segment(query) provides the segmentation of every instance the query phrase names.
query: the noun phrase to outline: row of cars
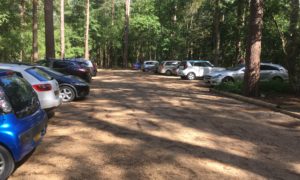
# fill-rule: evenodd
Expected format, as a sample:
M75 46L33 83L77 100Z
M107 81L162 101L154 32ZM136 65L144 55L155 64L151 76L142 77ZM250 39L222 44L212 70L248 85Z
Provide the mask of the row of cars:
M92 76L96 76L97 70L91 61L79 59L61 60L53 60L40 61L33 65L18 63L10 63L8 64L0 63L0 152L0 179L5 179L13 172L16 163L20 161L40 143L42 138L46 133L49 112L52 112L64 102L68 102L78 98L82 98L88 95L90 90L89 83Z
M245 67L244 63L236 66L228 68L216 67L209 61L203 60L187 60L185 61L160 61L162 62L154 61L145 61L141 67L142 71L150 71L155 72L161 74L171 75L175 75L179 76L183 79L193 80L197 78L203 78L204 82L209 84L213 86L228 82L242 81L244 77ZM288 81L288 71L282 66L277 64L269 63L261 63L260 68L260 80L263 81L277 80L278 81Z

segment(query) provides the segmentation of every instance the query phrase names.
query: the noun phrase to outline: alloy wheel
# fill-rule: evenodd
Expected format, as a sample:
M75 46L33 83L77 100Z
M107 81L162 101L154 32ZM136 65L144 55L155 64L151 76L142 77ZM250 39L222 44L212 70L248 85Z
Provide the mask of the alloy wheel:
M61 97L63 102L69 102L73 100L74 98L74 92L68 87L63 87L63 89L62 87L60 91Z
M4 158L2 154L0 154L0 177L4 172L5 166L5 162Z

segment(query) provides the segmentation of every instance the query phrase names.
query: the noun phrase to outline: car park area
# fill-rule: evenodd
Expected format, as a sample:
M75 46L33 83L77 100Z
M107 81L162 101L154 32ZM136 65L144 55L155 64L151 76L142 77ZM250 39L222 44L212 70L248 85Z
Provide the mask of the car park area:
M56 111L55 116L49 119L47 133L40 145L19 164L10 179L299 179L300 173L300 125L290 128L279 125L283 123L295 124L299 121L288 116L266 109L211 93L202 80L188 81L177 77L158 75L136 71L122 70L100 70L90 85L90 95L85 99L62 104Z

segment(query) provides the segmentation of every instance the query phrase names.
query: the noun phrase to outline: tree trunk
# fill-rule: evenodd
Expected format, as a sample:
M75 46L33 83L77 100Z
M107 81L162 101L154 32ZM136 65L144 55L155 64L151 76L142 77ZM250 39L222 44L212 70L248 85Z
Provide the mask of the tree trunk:
M263 0L251 0L250 9L250 16L249 29L250 29L248 38L246 56L246 66L244 80L244 92L246 96L258 96L259 94L259 89L258 85L259 85L260 71L260 67L261 45L262 34L263 20Z
M32 3L32 21L33 19L32 28L32 38L33 36L32 43L32 62L36 62L38 59L38 0L33 0Z
M21 36L22 45L20 53L20 61L23 61L24 57L25 53L24 55L24 49L23 51L24 45L24 31L23 33L24 29L25 9L25 0L21 0L20 3L19 7L20 11L20 18Z
M54 32L53 15L53 0L45 0L44 5L45 23L45 38L46 54L46 58L55 58L55 47Z
M86 0L86 20L85 35L85 51L84 55L85 59L89 59L89 32L90 16L90 1L88 0Z
M61 42L60 40L61 44L61 59L64 59L65 57L65 35L64 20L64 0L61 0L60 3L60 17L61 15L60 20L61 18L60 25L60 34L61 40L60 38Z
M124 44L123 61L123 67L126 68L128 67L128 58L129 42L129 29L130 13L130 6L131 0L125 0L125 26L124 30L125 28L124 37Z
M220 58L220 40L221 42L220 33L220 0L215 0L214 3L214 21L213 19L214 31L214 49L213 51L214 55L214 64L217 65L219 64Z
M112 20L111 21L113 27L114 23L115 13L115 4L114 0L112 0L111 5L112 6L111 9L111 14L112 18L111 16Z
M245 16L245 0L237 0L238 5L237 10L237 21L236 38L236 51L235 60L236 62L232 64L241 64L245 63L245 62L242 51L242 33L241 33L244 26Z
M289 80L291 85L296 93L300 93L300 84L299 74L297 71L297 66L296 64L297 60L297 56L298 56L300 52L299 33L299 0L291 0L290 3L291 11L290 15L289 36L287 37L286 52L286 57L285 57L287 64L289 76Z

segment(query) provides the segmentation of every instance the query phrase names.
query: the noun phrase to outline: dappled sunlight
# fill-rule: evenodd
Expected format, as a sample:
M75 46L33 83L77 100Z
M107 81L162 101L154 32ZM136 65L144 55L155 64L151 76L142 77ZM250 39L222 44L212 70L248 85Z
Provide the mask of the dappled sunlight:
M36 178L42 174L57 179L137 179L202 179L272 179L276 178L295 179L299 176L299 131L288 131L284 128L276 126L269 122L294 121L290 117L283 115L245 103L211 94L206 87L202 87L197 81L182 81L175 77L158 76L129 71L101 71L93 83L90 97L85 100L64 104L50 121L47 137L31 158L14 173L13 178L27 177Z

